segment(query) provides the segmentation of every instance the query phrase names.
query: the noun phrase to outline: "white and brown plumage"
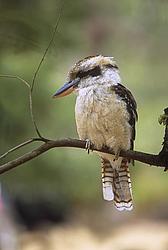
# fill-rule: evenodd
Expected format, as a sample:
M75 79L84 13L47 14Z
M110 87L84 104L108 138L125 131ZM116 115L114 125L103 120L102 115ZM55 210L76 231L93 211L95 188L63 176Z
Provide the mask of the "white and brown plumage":
M95 145L98 148L105 146L112 148L115 153L115 156L98 152L101 158L102 170L102 174L103 196L105 200L114 200L115 207L119 210L130 210L133 208L130 176L128 166L129 160L118 156L120 150L124 150L133 149L133 147L135 136L135 123L137 119L136 102L130 91L121 84L121 79L119 74L119 70L113 57L106 57L99 55L97 56L91 56L81 60L74 65L69 73L68 82L56 92L55 97L64 96L75 90L77 95L75 114L77 129L80 139L89 141Z

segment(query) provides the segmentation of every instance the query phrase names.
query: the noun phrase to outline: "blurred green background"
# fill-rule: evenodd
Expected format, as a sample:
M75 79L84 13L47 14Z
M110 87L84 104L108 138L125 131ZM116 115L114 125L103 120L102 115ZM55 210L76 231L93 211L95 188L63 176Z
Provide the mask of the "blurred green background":
M120 68L123 84L131 90L137 100L139 117L135 149L141 151L155 153L160 151L163 138L164 128L158 124L158 117L168 105L167 99L168 83L168 52L167 48L168 40L168 2L163 0L158 1L130 0L119 1L101 0L68 1L64 1L61 19L53 44L48 53L37 77L33 97L35 117L41 133L48 138L65 138L70 137L77 138L74 115L75 95L56 100L51 98L56 89L66 81L67 73L71 66L78 60L89 55L98 54L114 56ZM106 205L102 200L100 163L98 157L94 154L87 155L84 151L77 149L61 148L51 150L37 158L1 176L1 181L12 197L18 197L31 203L37 200L45 200L53 207L67 210L67 217L84 208L90 212L103 210ZM49 0L0 0L0 74L17 75L30 82L41 58L51 38L54 26L60 11L61 1ZM31 122L28 104L28 92L24 84L14 79L0 78L0 112L1 116L0 129L0 152L3 153L10 148L34 136L35 132ZM150 168L137 162L131 168L135 208L134 212L137 216L152 216L160 218L168 218L168 201L166 197L168 192L167 175L162 169ZM30 146L10 155L7 159L12 159L39 144L35 143ZM113 215L114 211L110 205L108 212Z

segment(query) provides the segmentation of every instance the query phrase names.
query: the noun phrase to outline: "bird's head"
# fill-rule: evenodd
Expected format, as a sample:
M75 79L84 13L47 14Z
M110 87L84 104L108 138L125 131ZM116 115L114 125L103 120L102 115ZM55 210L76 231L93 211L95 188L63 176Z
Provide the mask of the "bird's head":
M84 88L95 85L97 84L102 85L107 82L113 82L113 84L117 84L121 81L120 79L118 67L113 57L109 57L100 55L95 55L97 56L91 56L87 57L82 60L78 61L71 69L68 75L68 81L61 88L57 90L53 97L55 98L65 96L69 94L75 90L77 90L81 88Z

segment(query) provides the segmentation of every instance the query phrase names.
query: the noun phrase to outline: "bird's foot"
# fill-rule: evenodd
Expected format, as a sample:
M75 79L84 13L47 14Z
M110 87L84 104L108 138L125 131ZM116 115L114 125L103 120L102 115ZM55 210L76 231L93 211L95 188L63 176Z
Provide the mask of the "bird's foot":
M88 139L86 139L86 143L85 147L88 154L89 154L91 149L93 152L93 146L92 142Z
M113 161L114 161L118 160L120 153L121 150L120 149L118 150L117 151L115 154Z

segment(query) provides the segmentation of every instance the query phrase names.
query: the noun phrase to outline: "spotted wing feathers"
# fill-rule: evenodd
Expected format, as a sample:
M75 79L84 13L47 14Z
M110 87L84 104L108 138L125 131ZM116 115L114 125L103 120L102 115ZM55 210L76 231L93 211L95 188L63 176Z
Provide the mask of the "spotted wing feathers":
M137 109L137 105L135 100L131 92L125 87L121 84L117 84L117 85L112 86L112 90L118 95L121 100L125 102L127 110L129 114L129 123L132 129L131 144L131 148L129 149L133 149L134 148L135 132L135 123L138 119Z

